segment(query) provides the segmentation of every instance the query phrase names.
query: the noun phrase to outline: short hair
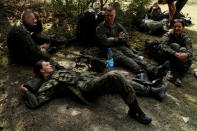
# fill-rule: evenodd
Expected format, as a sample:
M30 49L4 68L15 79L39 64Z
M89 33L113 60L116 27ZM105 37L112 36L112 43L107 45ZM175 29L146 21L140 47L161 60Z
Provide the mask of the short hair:
M109 12L116 11L116 9L112 6L110 6L106 8L105 12Z
M161 4L163 0L158 0L158 4Z
M33 72L35 75L35 77L39 78L43 78L42 73L41 75L40 71L43 67L42 68L42 63L46 61L44 60L40 60L37 62L36 63L33 68Z
M26 11L25 9L21 15L21 19L24 20L25 16L27 16L31 14L32 12L33 14L32 10L28 9Z

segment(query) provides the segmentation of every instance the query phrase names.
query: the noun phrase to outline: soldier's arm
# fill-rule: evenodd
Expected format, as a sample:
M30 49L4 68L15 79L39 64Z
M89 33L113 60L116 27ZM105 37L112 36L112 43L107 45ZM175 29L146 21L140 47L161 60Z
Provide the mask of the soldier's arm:
M55 89L58 83L54 80L50 80L42 84L40 88L36 94L35 94L30 91L29 90L25 92L25 103L27 106L28 107L34 109L42 105L47 102L51 99L55 92Z
M177 52L171 48L170 49L169 43L170 37L168 33L167 33L162 37L161 41L161 45L160 46L161 50L172 55L173 55Z
M120 43L124 43L128 42L129 38L128 32L126 30L121 24L118 24L118 28L119 32L125 33L124 34L124 36L118 37L117 38L117 42Z
M18 41L18 43L22 44L21 46L23 47L25 52L28 52L25 54L33 54L33 56L37 56L44 59L44 58L48 58L48 54L47 54L46 50L42 49L40 46L36 45L32 39L30 34L24 30L22 29L21 28L17 34L16 32L17 37L16 37Z
M193 50L192 43L189 37L185 36L184 40L185 38L184 43L184 45L186 45L187 52L189 56L189 57L193 57Z
M120 45L123 43L116 43L118 42L118 38L115 37L114 40L109 40L106 34L105 29L104 27L100 26L98 26L96 31L96 35L98 39L101 46L107 47L111 47Z

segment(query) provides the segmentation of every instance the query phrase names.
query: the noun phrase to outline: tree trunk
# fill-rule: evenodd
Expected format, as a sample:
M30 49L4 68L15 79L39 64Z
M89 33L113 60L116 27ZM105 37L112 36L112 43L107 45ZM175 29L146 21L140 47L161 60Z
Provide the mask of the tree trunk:
M100 0L100 9L103 10L103 8L108 1L109 0L105 0L105 3L104 0Z
M189 0L177 0L176 6L176 10L175 17L178 17L180 12L187 2Z

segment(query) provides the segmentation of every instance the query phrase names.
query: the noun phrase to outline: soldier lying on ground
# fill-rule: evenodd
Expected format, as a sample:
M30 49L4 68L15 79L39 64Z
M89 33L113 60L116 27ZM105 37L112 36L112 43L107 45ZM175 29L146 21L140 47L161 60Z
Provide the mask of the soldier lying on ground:
M183 85L181 81L189 69L192 63L193 52L192 43L188 36L183 32L184 26L183 22L181 20L177 19L174 24L173 31L166 33L162 38L160 44L156 41L146 41L146 49L151 51L148 52L155 52L155 58L158 59L163 59L163 61L168 60L170 61L170 65L171 75L169 75L169 80L173 82L175 85L179 86ZM154 48L151 47L155 46L154 47Z
M54 39L47 37L42 37L41 35L42 29L42 25L39 14L37 13L33 13L32 11L28 10L24 11L22 15L21 20L16 23L8 34L7 41L9 51L9 55L11 59L11 62L18 63L33 64L37 61L41 59L46 59L49 57L48 54L50 52L59 44L65 44L66 42L65 40L61 41L58 41Z
M118 23L114 22L114 20L116 16L116 12L114 8L110 7L108 7L105 12L105 16L106 16L105 22L100 24L97 28L97 36L100 42L98 46L102 47L100 50L101 52L99 57L103 57L106 58L107 54L107 48L112 48L113 55L115 66L122 67L136 74L143 73L147 73L149 77L149 78L154 79L161 78L166 75L166 70L168 70L168 62L161 66L156 67L148 63L139 57L135 52L128 44L128 34L124 28L123 27L123 26Z
M129 107L129 115L134 118L138 121L144 124L148 124L153 120L145 114L144 113L139 106L136 97L135 93L134 89L135 87L136 93L142 94L158 98L163 100L167 88L167 84L165 84L160 88L145 87L136 83L132 83L129 81L127 81L123 75L116 71L111 71L100 76L93 73L87 73L85 72L81 73L66 69L56 70L52 68L51 63L41 60L36 63L34 67L34 71L36 78L28 82L21 86L20 90L24 95L26 105L30 108L35 108L47 102L53 98L60 95L66 96L71 94L78 98L84 103L89 104L88 100L89 101L93 100L98 97L102 95L109 94L113 94L115 93L120 95L125 102Z

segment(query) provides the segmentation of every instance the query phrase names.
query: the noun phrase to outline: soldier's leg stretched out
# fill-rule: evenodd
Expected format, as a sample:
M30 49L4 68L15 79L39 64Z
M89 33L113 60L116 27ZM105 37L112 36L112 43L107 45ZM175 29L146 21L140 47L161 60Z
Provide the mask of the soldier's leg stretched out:
M132 86L128 83L127 82L123 76L117 72L113 71L112 72L108 72L108 73L100 77L98 77L92 80L90 84L92 86L92 90L87 90L87 92L85 93L87 97L91 95L92 96L97 96L97 97L105 94L116 93L120 95L125 102L129 107L129 115L130 115L136 119L138 121L144 124L149 124L152 120L151 118L144 114L144 113L140 108L138 104L136 99L135 92Z
M128 57L119 50L118 49L114 49L112 48L113 55L114 61L115 66L122 67L136 74L138 74L142 72L144 72L144 68L143 70L133 59Z
M117 63L117 66L124 67L130 71L136 74L142 73L148 73L149 77L150 75L152 80L153 79L161 78L166 75L168 69L169 63L167 62L160 66L154 66L141 59L138 55L134 54L132 50L128 48L124 47L119 47L121 48L116 48L112 49L114 56L115 66Z

